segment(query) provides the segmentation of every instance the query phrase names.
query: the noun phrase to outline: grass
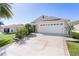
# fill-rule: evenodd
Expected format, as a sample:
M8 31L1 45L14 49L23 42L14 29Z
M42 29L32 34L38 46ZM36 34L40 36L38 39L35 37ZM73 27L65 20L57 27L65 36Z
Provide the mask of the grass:
M79 56L79 42L73 42L67 41L68 49L71 56Z
M3 46L11 43L14 42L13 38L15 38L15 34L0 34L0 47L2 47Z

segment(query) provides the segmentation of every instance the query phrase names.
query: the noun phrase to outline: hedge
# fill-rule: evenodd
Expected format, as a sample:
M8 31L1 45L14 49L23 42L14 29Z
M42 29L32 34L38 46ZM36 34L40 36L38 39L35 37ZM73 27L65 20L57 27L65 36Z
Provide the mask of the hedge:
M28 35L29 35L33 32L32 27L30 24L25 24L25 26L17 28L16 34L15 32L16 38L17 38L21 39Z
M17 38L21 39L22 38L26 36L27 34L28 36L28 32L23 26L22 28L18 28L15 34Z
M76 39L79 39L79 33L77 32L72 32L71 31L70 36Z
M32 33L33 31L33 26L32 26L29 24L25 24L25 28L27 29L29 33L28 34Z

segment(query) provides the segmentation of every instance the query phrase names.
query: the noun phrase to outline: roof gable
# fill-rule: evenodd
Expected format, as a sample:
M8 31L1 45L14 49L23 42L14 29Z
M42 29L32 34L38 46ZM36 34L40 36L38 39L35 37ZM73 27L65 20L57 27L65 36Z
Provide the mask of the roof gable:
M32 22L36 22L45 21L52 21L63 20L61 18L50 16L42 16L38 17L35 21Z

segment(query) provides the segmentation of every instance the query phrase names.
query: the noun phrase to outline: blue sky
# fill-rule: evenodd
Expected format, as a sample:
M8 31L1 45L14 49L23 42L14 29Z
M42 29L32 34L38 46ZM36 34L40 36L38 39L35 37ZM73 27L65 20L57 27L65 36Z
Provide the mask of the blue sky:
M54 16L66 19L75 20L79 20L79 4L75 4L77 3L73 4L74 3L71 4L65 3L67 4L63 3L57 4L59 3L55 4L57 3L50 3L52 4L48 3L50 4L42 3L38 4L40 3L34 4L33 2L32 4L28 3L16 3L18 4L13 4L12 7L12 11L14 14L13 18L8 20L2 20L5 25L14 24L22 24L29 23L36 19L38 17L42 15L53 16Z

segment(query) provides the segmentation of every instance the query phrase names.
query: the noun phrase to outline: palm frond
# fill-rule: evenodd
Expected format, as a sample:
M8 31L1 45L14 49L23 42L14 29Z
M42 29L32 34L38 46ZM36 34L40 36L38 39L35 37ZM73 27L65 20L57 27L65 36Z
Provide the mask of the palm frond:
M0 18L6 18L4 19L8 18L6 19L12 18L13 14L11 10L12 8L10 4L4 3L0 3Z

